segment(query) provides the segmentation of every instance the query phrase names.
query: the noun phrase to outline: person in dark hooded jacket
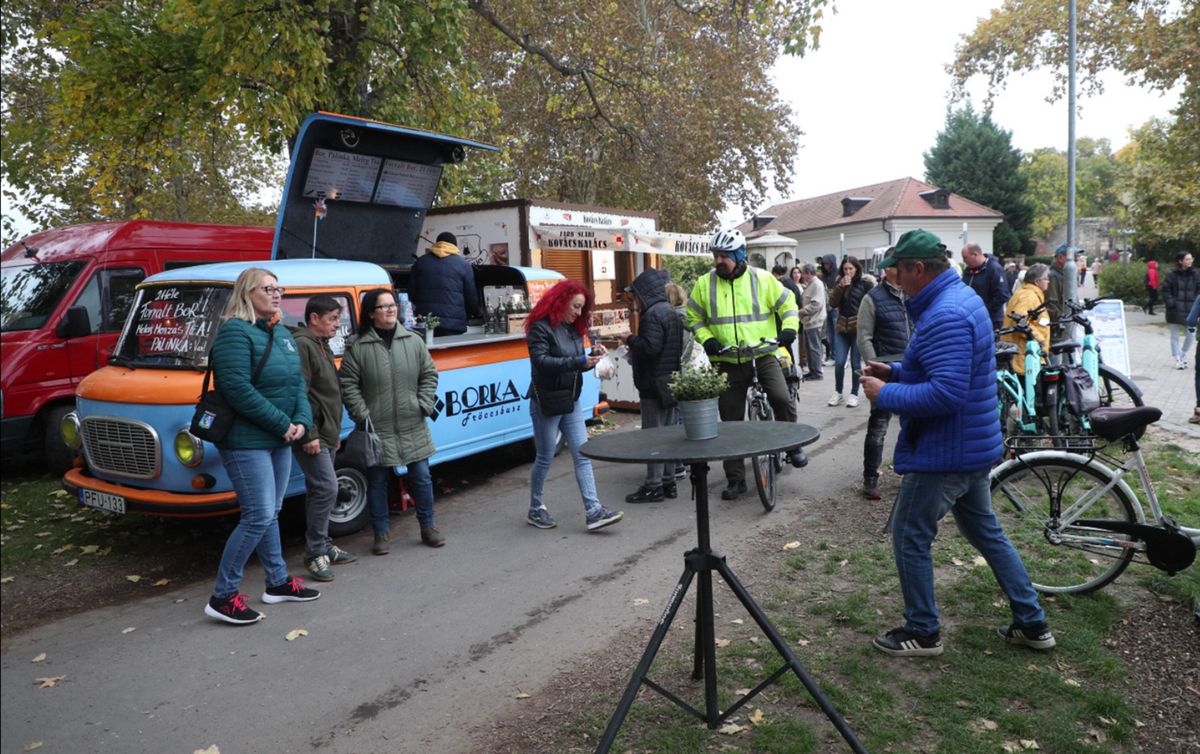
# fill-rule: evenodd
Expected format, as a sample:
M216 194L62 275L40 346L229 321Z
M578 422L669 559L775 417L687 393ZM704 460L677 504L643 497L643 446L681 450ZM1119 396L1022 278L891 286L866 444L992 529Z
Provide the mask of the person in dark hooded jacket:
M632 361L634 382L639 394L642 428L675 425L675 402L667 386L672 373L680 370L683 333L682 324L666 297L664 278L658 270L646 269L636 278L627 290L634 295L634 302L640 314L639 332L624 339ZM646 480L637 491L626 496L626 501L632 503L659 502L665 498L675 498L677 493L673 463L669 468L660 463L647 465Z
M836 255L827 253L820 258L820 272L827 296L836 287L840 273ZM837 308L833 306L827 306L827 321L824 335L825 359L829 366L833 364L835 332L835 325L838 314Z
M416 260L411 269L408 291L416 316L435 315L439 321L435 335L455 335L467 332L468 316L482 316L480 308L473 267L461 254L457 246L457 239L452 233L443 232L425 254Z

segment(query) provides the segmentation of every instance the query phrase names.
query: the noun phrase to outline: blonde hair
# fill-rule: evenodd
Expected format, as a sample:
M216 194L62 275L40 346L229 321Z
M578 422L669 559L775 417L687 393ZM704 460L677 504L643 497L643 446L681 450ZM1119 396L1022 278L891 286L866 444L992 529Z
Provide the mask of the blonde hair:
M253 307L250 296L254 289L262 285L263 276L270 276L277 281L278 277L272 272L264 268L250 267L241 272L234 283L233 290L222 317L223 320L236 318L252 323L258 318Z
M682 287L674 283L667 283L665 286L665 291L668 302L672 307L685 305L687 298L685 293Z

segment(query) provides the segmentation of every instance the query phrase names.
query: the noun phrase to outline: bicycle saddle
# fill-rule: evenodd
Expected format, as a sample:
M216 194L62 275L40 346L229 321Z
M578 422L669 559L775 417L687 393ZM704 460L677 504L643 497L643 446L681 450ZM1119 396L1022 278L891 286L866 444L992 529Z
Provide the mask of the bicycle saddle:
M1051 344L1050 349L1052 354L1060 354L1077 350L1081 347L1081 342L1073 340L1069 340L1067 341L1061 341Z
M1151 406L1142 406L1129 408L1120 408L1104 407L1093 410L1090 415L1092 430L1097 436L1110 441L1119 439L1132 433L1139 439L1147 426L1159 420L1162 415L1161 409Z

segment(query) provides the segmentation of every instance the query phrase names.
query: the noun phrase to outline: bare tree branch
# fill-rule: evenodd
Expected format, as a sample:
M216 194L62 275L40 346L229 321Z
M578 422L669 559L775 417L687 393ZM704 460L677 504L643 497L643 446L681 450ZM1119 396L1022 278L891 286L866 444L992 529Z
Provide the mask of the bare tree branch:
M579 78L585 87L597 117L617 133L632 142L640 142L638 136L626 126L614 122L598 98L593 79L599 79L618 87L623 86L618 82L610 79L591 68L570 65L561 60L548 50L532 42L528 34L520 34L503 22L487 4L484 0L468 0L468 7L521 49L544 60L552 68L564 76Z

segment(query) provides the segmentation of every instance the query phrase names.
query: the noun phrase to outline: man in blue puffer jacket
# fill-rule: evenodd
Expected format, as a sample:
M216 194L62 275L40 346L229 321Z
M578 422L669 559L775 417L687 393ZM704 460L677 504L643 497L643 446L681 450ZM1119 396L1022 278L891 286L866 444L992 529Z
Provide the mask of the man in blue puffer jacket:
M482 312L479 302L473 266L462 255L457 245L457 239L452 233L444 232L439 235L426 254L418 258L411 268L408 289L414 312L417 316L434 315L440 320L435 332L438 335L457 335L467 332L469 317L481 316Z
M940 519L950 511L967 540L982 553L1010 601L1014 622L999 631L1007 641L1038 649L1050 649L1055 643L1021 558L1005 536L991 508L988 473L1003 451L998 413L992 324L984 303L952 270L939 237L925 230L913 230L902 235L893 254L880 267L897 266L897 282L908 296L906 304L915 329L901 363L868 362L862 384L867 396L879 409L899 414L901 427L894 458L895 471L904 475L891 520L894 553L905 604L905 625L873 639L875 648L896 656L929 656L943 653L934 591L931 546Z

